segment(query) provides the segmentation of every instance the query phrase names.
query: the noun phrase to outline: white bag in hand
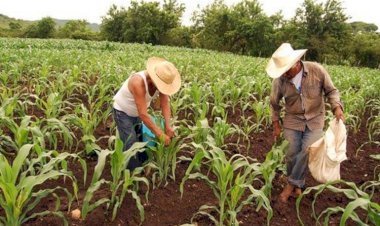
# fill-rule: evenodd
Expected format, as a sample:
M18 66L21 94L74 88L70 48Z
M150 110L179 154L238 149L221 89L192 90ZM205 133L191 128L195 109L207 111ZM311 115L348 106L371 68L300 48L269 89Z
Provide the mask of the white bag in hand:
M308 150L309 154L309 162L308 164L311 174L317 182L325 183L329 181L338 180L340 179L340 163L347 159L346 152L346 148L347 132L344 123L340 119L338 123L335 118L330 122L329 127L325 133L324 137L318 140L309 146Z

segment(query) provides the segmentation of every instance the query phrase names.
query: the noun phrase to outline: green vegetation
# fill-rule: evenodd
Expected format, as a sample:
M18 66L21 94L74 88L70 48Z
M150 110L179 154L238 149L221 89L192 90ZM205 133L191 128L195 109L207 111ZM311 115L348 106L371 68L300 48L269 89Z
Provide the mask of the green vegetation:
M181 192L186 192L185 182L200 177L214 192L217 202L210 205L205 204L195 214L206 215L218 225L239 225L239 213L244 206L252 206L262 211L270 225L272 215L271 196L274 177L283 173L283 151L285 143L270 150L263 162L247 157L247 152L255 148L247 142L249 138L269 129L270 113L267 106L271 80L265 73L266 58L258 58L200 49L190 49L177 47L155 46L148 44L126 44L104 41L21 39L0 38L0 203L5 210L0 218L1 223L15 225L44 214L54 214L64 218L64 208L57 199L55 208L50 208L49 212L35 213L32 209L46 193L54 196L55 191L64 192L68 205L74 197L79 199L76 204L82 213L81 218L86 219L94 209L103 208L111 220L115 219L127 194L131 194L142 222L145 218L141 196L146 196L150 187L157 188L155 182L171 183L175 178L178 162L191 164L182 180ZM159 144L152 154L153 174L160 181L150 181L149 175L143 175L143 167L131 173L125 167L132 153L122 152L122 145L115 137L116 132L110 111L113 96L128 75L145 67L146 59L151 56L160 56L169 59L180 69L183 83L180 92L171 97L172 109L176 114L172 122L180 139L167 148ZM367 125L369 141L379 141L380 78L378 69L325 65L342 96L347 127L354 134L359 131L362 125ZM369 224L378 221L379 207L372 199L378 190L379 170L374 169L374 176L368 177L368 181L355 187L351 182L341 183L351 191L343 190L332 184L309 188L303 194L335 191L359 200L351 202L346 206L314 213L316 219L341 213L342 225L349 218L359 223ZM68 161L79 155L85 157L79 161L84 173L83 196L77 197L76 177L71 173L73 165ZM84 159L89 156L97 156L97 162L90 183L86 185L87 165ZM62 184L66 190L50 183L44 183L49 177L51 181L61 178L71 179L72 185ZM19 189L24 178L40 178L28 191ZM365 210L368 217L364 218L354 212L359 206ZM27 200L17 203L17 194L27 192ZM95 193L104 188L109 192L100 197ZM45 187L40 194L36 187L43 183ZM238 120L232 120L231 114L239 114ZM367 121L363 121L365 112L370 116ZM143 151L139 145L134 151ZM107 169L111 175L103 175Z
M35 22L16 20L0 15L0 36L7 37L52 38L62 38L92 40L104 40L127 43L149 43L153 45L162 45L209 49L259 57L269 57L282 42L289 42L296 48L308 48L306 59L323 63L376 68L380 68L380 34L376 25L359 21L348 23L350 15L346 15L341 0L329 0L322 3L315 0L305 0L295 11L295 17L285 20L281 11L271 16L265 14L261 5L258 0L241 0L234 5L229 6L222 0L216 0L205 8L196 10L192 16L192 26L182 26L181 21L185 7L176 0L166 0L161 4L157 1L151 1L133 0L128 8L122 8L112 5L98 28L90 29L94 26L83 20L62 21L47 17Z

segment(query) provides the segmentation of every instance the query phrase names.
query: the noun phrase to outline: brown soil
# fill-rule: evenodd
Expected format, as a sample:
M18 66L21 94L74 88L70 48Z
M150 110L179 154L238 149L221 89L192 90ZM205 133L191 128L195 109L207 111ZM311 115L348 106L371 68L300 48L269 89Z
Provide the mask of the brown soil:
M179 189L179 185L189 163L182 162L177 165L176 174L177 181L171 181L165 186L150 190L148 203L144 200L143 189L139 193L144 202L145 212L145 221L141 224L145 226L176 225L190 223L193 215L203 204L215 205L217 201L212 191L202 180L188 180L185 185L185 191L182 198ZM348 159L341 164L341 175L343 180L355 182L358 186L369 180L373 180L375 167L380 165L379 161L371 159L369 155L379 153L379 147L372 145L367 145L356 156L356 151L361 144L368 140L367 129L363 126L357 134L348 133L347 153ZM109 217L105 212L106 206L104 205L90 212L86 220L73 220L68 213L66 199L62 197L61 208L69 222L69 225L139 225L140 221L139 213L132 198L128 195L115 220L111 222ZM295 198L290 198L288 204L279 204L276 200L286 182L285 177L279 174L274 178L271 200L274 215L271 221L271 225L300 225L296 213ZM273 144L270 128L260 133L250 135L251 146L249 150L244 149L244 144L237 152L256 158L260 161L264 160L266 154ZM237 215L241 225L266 225L266 212L262 209L257 213L254 204L246 207ZM349 200L342 195L324 192L319 197L316 203L316 210L318 214L328 207L345 206ZM302 200L301 217L304 225L315 225L315 219L311 216L313 195L308 195ZM78 163L74 162L69 165L79 182L79 204L74 201L72 209L77 208L81 203L88 185L83 185L83 173ZM46 216L30 220L26 225L32 226L63 225L62 220L54 216ZM54 197L44 199L36 208L35 213L54 208ZM57 180L46 183L42 187L53 188L57 186L63 186L70 187L70 181ZM110 197L109 189L104 186L94 194L93 200L105 197ZM92 171L96 164L96 159L90 157L87 161L89 172L86 180L91 181ZM212 221L203 216L197 216L193 219L200 225L213 225ZM107 134L110 128L111 120L96 131L98 136ZM339 225L340 215L331 216L330 225ZM307 174L307 186L312 186L318 184L311 176ZM111 179L109 165L102 174L105 179ZM236 142L237 137L230 137L226 140L230 143ZM375 201L380 202L380 195L379 191L375 195ZM101 147L107 148L106 140ZM348 221L348 225L355 225L352 221ZM0 215L3 215L2 209Z

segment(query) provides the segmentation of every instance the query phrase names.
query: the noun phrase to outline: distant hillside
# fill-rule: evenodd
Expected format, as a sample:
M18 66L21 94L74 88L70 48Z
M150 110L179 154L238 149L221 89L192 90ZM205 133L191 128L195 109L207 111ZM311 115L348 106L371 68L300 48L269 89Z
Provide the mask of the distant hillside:
M17 23L21 25L21 27L25 27L34 22L32 21L22 20L9 17L5 15L1 14L0 15L0 28L9 28L9 23L12 22Z
M100 25L95 23L89 23L88 26L91 30L98 32L100 29ZM58 26L62 26L69 21L71 20L69 20L57 19L53 18L56 23Z
M26 27L31 24L38 21L31 21L18 19L12 18L2 14L0 14L0 28L8 29L9 27L9 23L12 22L20 24L22 28ZM87 26L92 30L98 32L100 29L100 25L95 23L91 23ZM57 26L62 26L70 20L65 20L52 18L56 22Z

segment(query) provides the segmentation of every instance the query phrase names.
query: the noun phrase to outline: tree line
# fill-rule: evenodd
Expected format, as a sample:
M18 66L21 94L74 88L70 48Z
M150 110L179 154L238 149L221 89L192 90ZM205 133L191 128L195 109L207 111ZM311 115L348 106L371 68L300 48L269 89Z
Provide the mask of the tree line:
M99 32L93 32L87 26L87 22L83 20L74 20L57 29L54 20L50 18L44 18L34 24L30 25L25 29L21 29L17 24L9 24L9 32L14 31L13 36L36 38L68 38L92 40L106 40L127 43L149 43L153 45L162 45L179 46L193 48L202 48L260 57L269 57L282 42L291 42L294 48L308 48L306 59L323 63L380 68L380 34L376 25L363 22L356 22L348 23L349 16L345 14L341 0L328 0L322 4L312 0L305 0L297 9L293 18L285 19L281 11L271 16L265 14L261 5L257 0L242 0L237 4L230 6L226 5L223 0L216 0L205 8L196 10L192 15L192 26L181 25L181 19L186 7L175 0L166 0L161 4L157 2L147 2L142 1L132 1L128 8L121 8L114 5L108 10L107 15L103 17Z

